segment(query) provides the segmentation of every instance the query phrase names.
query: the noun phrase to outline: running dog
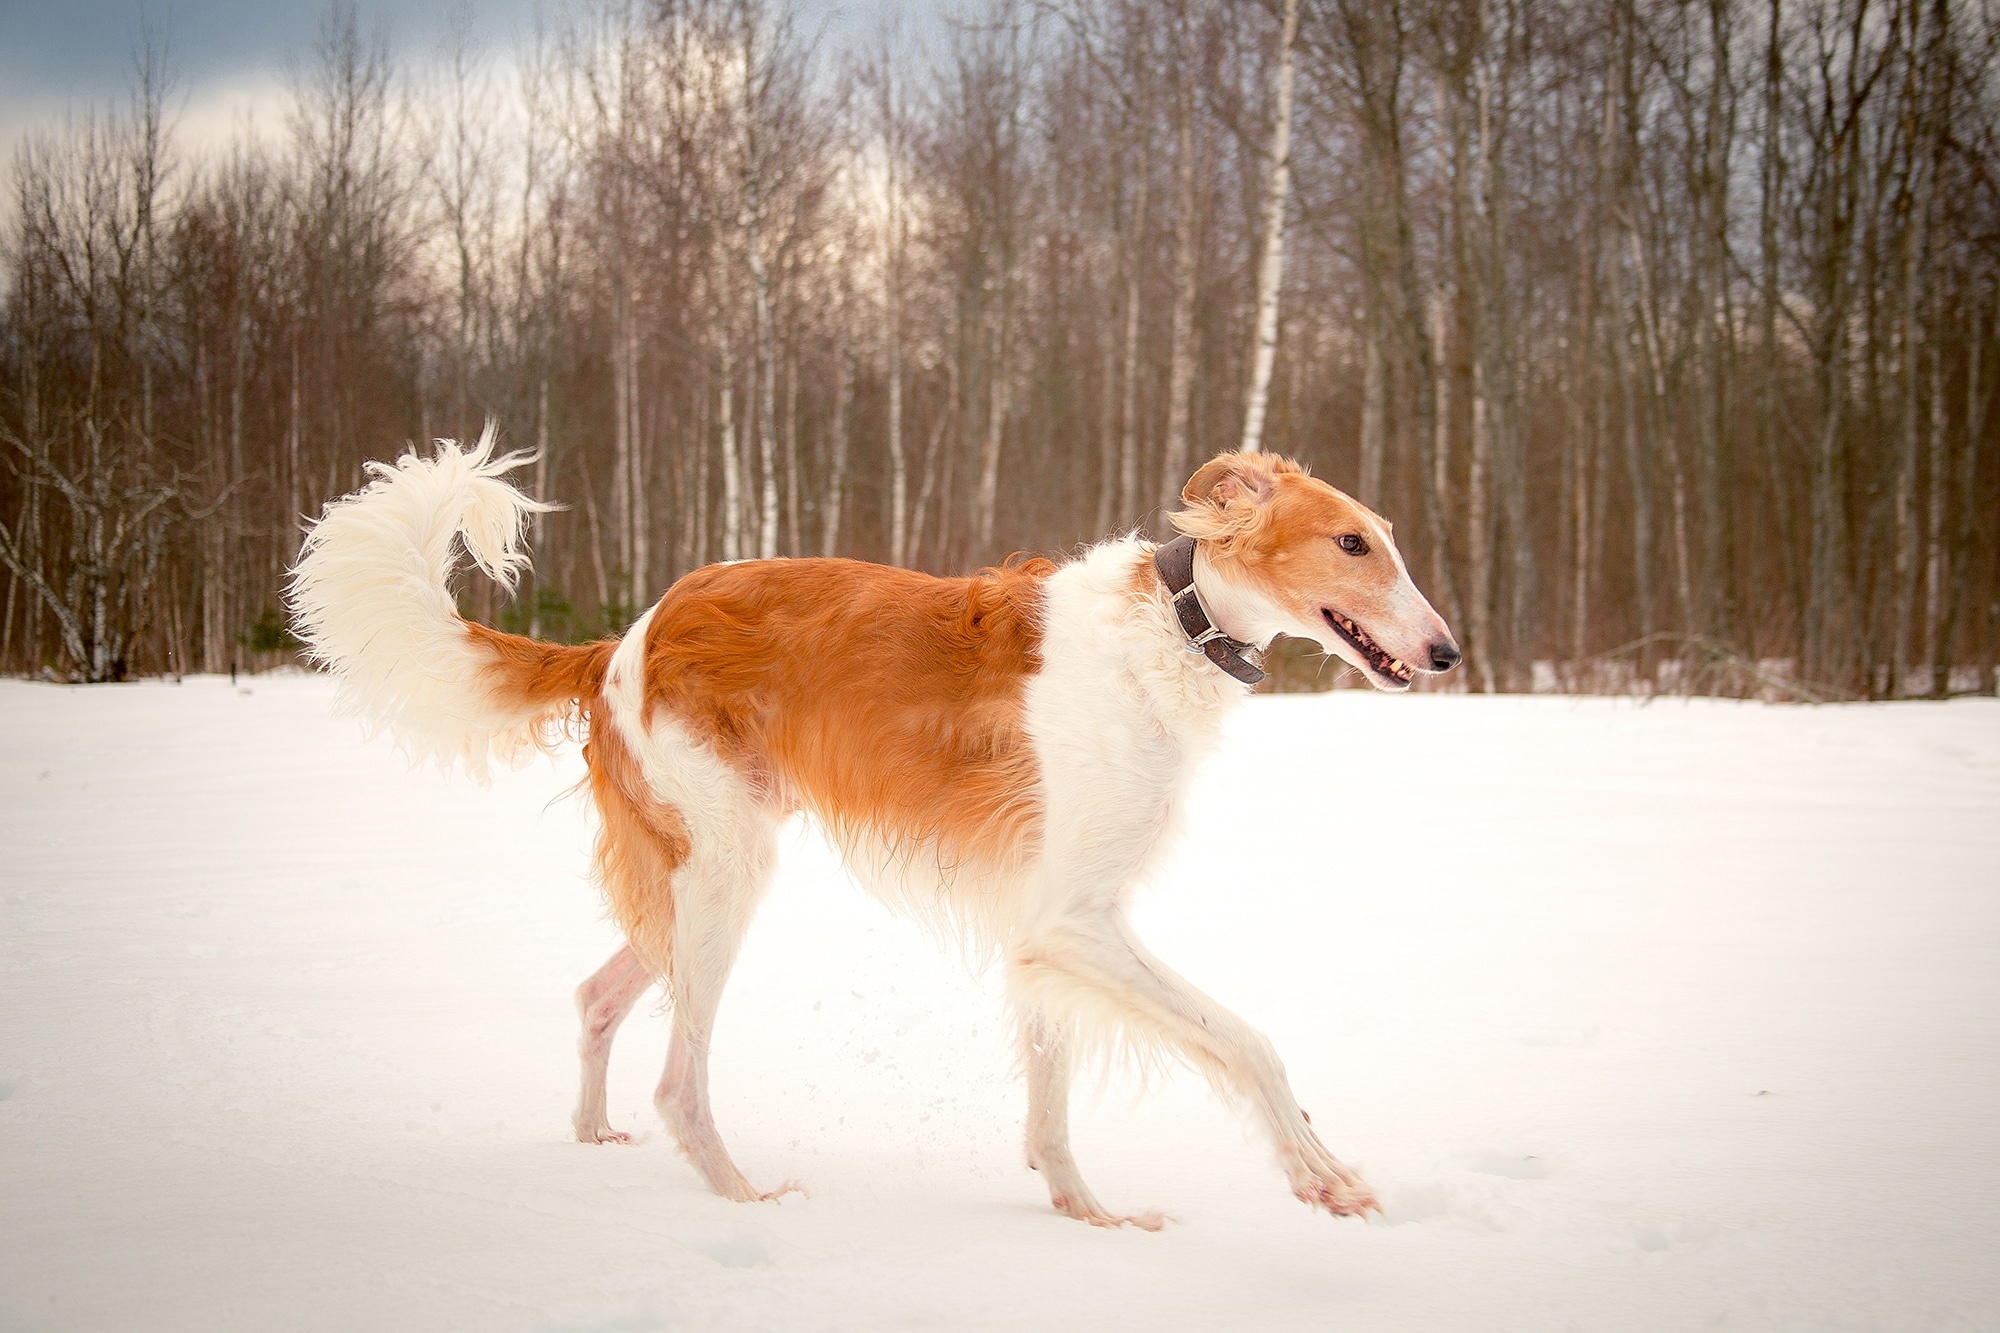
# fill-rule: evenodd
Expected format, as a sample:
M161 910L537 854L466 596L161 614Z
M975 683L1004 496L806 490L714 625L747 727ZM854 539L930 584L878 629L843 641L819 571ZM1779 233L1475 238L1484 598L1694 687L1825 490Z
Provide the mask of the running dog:
M1319 1142L1269 1041L1154 958L1131 933L1124 905L1181 825L1192 773L1260 675L1256 656L1279 634L1309 639L1391 692L1461 660L1450 630L1415 586L1384 519L1280 456L1224 453L1187 482L1173 542L1110 539L1061 564L1038 558L953 579L843 559L783 559L708 566L679 580L618 639L571 647L499 632L458 616L450 583L461 545L483 572L511 589L528 562L520 547L527 517L544 509L504 480L522 455L495 456L491 426L476 445L373 465L370 485L330 504L308 533L289 587L293 623L313 658L339 677L343 704L413 748L472 770L580 735L598 816L597 875L628 944L580 987L582 1086L574 1130L583 1142L624 1141L606 1120L605 1075L613 1035L642 992L659 982L672 998L672 1044L655 1103L686 1155L718 1195L763 1199L731 1159L711 1115L707 1082L711 1027L738 948L772 873L779 825L796 810L813 815L872 894L1003 959L1028 1087L1027 1155L1062 1214L1103 1226L1160 1222L1106 1211L1082 1180L1067 1141L1067 1097L1073 1062L1096 1051L1129 1048L1186 1062L1263 1122L1296 1197L1339 1216L1380 1209L1371 1189Z

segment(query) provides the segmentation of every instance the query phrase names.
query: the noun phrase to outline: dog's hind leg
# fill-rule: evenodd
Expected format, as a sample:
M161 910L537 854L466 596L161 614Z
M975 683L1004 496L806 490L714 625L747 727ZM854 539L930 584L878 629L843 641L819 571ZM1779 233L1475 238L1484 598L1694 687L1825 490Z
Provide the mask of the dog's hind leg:
M674 875L673 1026L667 1062L654 1102L687 1157L719 1195L741 1201L770 1199L799 1188L790 1181L770 1193L753 1188L732 1160L715 1125L709 1100L708 1073L709 1047L719 1003L743 936L768 883L775 858L776 821L745 798L719 828L694 827L694 857Z
M1125 1216L1109 1213L1098 1203L1080 1175L1069 1146L1067 1108L1072 1062L1069 1040L1063 1029L1038 1011L1029 1010L1020 1025L1020 1038L1028 1085L1027 1164L1044 1176L1054 1208L1070 1216L1100 1226L1115 1227L1129 1224L1157 1231L1165 1221L1159 1213Z
M775 867L779 811L711 745L694 739L671 715L644 707L632 645L643 644L648 612L629 633L607 676L606 698L612 724L592 736L592 788L605 823L600 846L601 873L616 916L639 958L663 973L674 1009L668 1060L654 1102L685 1155L717 1193L737 1201L776 1197L753 1188L732 1160L715 1126L708 1095L708 1051L721 996L743 938Z
M617 1030L636 1003L655 980L628 944L620 948L601 968L577 988L576 997L581 1023L578 1047L581 1064L579 1099L573 1120L576 1137L582 1143L630 1143L630 1135L610 1128L607 1112L606 1082L609 1054Z

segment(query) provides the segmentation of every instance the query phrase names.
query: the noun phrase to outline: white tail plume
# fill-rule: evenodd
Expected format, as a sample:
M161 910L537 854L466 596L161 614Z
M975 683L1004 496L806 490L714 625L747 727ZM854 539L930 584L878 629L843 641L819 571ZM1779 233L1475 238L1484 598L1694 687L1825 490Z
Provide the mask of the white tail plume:
M521 453L494 457L495 429L490 421L473 449L440 439L433 458L407 453L394 464L368 463L374 481L355 493L330 501L307 534L289 585L291 619L311 658L339 676L339 707L391 732L414 753L485 776L491 756L511 763L535 743L535 724L545 709L503 699L481 676L491 656L475 643L459 615L449 586L461 542L479 568L511 591L530 561L520 549L526 518L552 507L530 499L501 478L532 459Z

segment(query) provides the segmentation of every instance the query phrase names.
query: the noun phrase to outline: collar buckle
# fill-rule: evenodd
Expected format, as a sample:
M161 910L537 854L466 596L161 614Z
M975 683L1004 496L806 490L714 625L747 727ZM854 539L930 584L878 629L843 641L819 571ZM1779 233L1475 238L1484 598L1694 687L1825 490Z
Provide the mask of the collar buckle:
M1207 615L1206 610L1201 604L1198 591L1193 583L1171 595L1185 640L1184 647L1188 652L1205 656L1206 645L1219 640L1231 647L1236 647L1235 641L1228 639ZM1197 634L1188 633L1188 622L1191 618L1206 623L1207 627ZM1184 599L1193 598L1194 613L1192 617L1182 612L1181 605Z
M1202 602L1193 578L1195 539L1184 535L1155 548L1155 565L1167 590L1188 651L1206 657L1214 666L1246 685L1254 685L1267 674L1242 655L1254 647L1230 638L1213 622Z

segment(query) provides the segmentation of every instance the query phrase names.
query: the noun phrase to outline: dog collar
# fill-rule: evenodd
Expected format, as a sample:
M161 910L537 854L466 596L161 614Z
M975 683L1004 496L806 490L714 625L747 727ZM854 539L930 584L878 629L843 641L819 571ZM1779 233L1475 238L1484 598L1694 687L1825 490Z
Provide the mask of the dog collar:
M1256 685L1267 674L1242 655L1255 650L1254 645L1232 639L1214 625L1203 606L1194 583L1195 538L1183 535L1156 547L1153 561L1168 591L1189 652L1202 654L1217 667L1245 685Z

